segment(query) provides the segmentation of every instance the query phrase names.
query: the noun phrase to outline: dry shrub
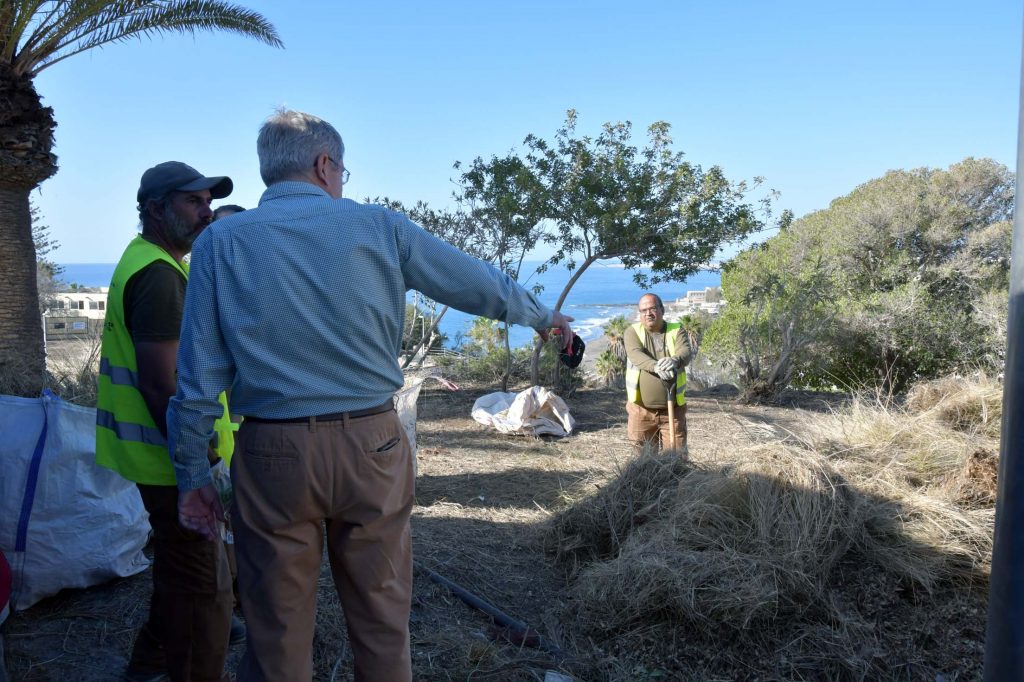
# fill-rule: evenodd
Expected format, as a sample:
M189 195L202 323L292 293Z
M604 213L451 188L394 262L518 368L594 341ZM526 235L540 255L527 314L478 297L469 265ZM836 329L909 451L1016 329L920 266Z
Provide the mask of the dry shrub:
M869 566L872 573L928 594L944 584L987 584L994 518L992 506L960 506L949 490L948 478L988 468L983 457L968 458L984 433L960 430L935 407L949 402L942 397L920 412L856 400L842 413L825 417L802 438L764 444L735 453L730 461L683 463L672 457L644 455L635 460L610 484L553 518L547 532L547 547L573 573L574 615L583 626L599 638L634 637L640 632L683 630L686 636L733 651L732 660L741 668L745 659L767 656L765 664L788 675L853 679L890 673L870 615L839 599L842 566ZM969 473L973 481L989 474Z
M992 438L1000 438L1003 386L985 375L978 375L970 378L949 377L916 385L908 392L906 404L907 410L913 413L924 413L933 411L938 419L958 431L979 433Z
M29 369L28 363L21 363L16 360L0 363L0 394L18 396L35 396L34 392L38 391L40 382Z
M866 508L865 527L869 532L857 538L859 549L892 572L929 590L941 582L954 579L985 583L990 565L997 463L998 429L990 426L1001 412L1001 389L982 375L973 379L944 379L914 386L902 407L857 397L846 410L816 424L802 445L828 454L832 465L863 493L879 502ZM987 427L972 417L988 414Z
M62 342L60 349L50 349L47 360L47 387L64 400L76 404L88 407L95 407L97 398L97 378L102 340L98 337L79 339Z
M88 407L96 406L97 390L96 380L99 367L101 340L99 336L48 343L46 373L41 384L66 401ZM11 395L28 395L31 387L38 389L40 382L33 380L23 365L8 364L0 365L0 394Z
M951 498L959 504L966 507L992 507L995 503L997 488L998 465L999 457L995 451L984 448L979 448L968 455L960 472L956 475L949 477L947 484L949 488Z
M935 412L916 413L877 401L871 402L863 398L855 398L845 410L831 418L820 419L810 430L804 445L829 456L832 460L861 465L856 476L871 477L873 471L898 481L902 486L917 487L937 480L958 468L969 445L969 439L966 434L953 431L937 420Z

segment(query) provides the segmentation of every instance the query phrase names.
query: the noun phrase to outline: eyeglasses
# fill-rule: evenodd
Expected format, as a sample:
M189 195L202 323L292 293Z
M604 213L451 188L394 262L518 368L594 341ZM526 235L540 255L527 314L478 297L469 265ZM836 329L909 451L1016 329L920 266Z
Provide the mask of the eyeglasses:
M340 163L336 161L328 155L328 160L338 168L341 170L342 186L348 183L350 177L350 173L348 169L343 167Z

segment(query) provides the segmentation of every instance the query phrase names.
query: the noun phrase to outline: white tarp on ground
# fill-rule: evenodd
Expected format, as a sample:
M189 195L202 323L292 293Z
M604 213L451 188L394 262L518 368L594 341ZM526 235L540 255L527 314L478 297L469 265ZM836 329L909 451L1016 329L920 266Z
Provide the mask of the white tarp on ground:
M84 588L118 577L134 575L150 565L142 551L151 530L136 486L113 472L95 464L95 409L69 404L50 394L34 399L0 395L0 545L13 570L12 609L23 609L65 588Z
M544 387L534 386L519 393L497 392L485 395L476 400L472 409L471 416L479 423L493 427L500 432L533 436L550 435L561 437L571 433L575 425L575 421L563 399Z

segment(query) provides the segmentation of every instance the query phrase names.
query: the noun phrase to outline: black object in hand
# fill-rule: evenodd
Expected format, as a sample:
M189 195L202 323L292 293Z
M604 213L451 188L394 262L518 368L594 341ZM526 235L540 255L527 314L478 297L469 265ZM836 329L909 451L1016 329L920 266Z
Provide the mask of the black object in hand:
M581 338L574 333L571 345L569 349L563 349L560 353L559 358L563 364L571 368L577 368L582 361L585 350L585 344Z

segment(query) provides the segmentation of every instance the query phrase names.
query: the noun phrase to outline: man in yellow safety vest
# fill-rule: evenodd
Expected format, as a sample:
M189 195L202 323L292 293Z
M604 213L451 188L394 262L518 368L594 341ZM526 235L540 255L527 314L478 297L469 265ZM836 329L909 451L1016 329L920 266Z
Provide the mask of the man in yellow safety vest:
M176 390L176 362L188 269L184 258L191 250L192 242L212 220L211 200L229 195L234 185L228 177L206 177L181 162L164 162L144 172L137 196L142 233L130 242L115 269L110 286L102 342L97 404L97 462L137 484L153 530L153 590L148 621L138 633L125 677L129 680L212 680L221 680L229 641L244 639L244 625L232 622L231 580L223 542L211 543L178 524L176 476L167 447L166 409ZM229 459L233 446L232 425L225 406L224 416L215 427L217 438L210 445L209 460Z
M675 450L684 458L688 455L687 441L685 388L686 380L685 367L691 359L692 351L687 334L678 323L669 323L664 320L665 309L662 300L656 294L644 294L638 304L639 321L627 328L624 337L627 360L626 382L628 423L627 434L637 451L648 445L654 449ZM669 399L674 401L671 412L674 417L675 444L671 442Z

